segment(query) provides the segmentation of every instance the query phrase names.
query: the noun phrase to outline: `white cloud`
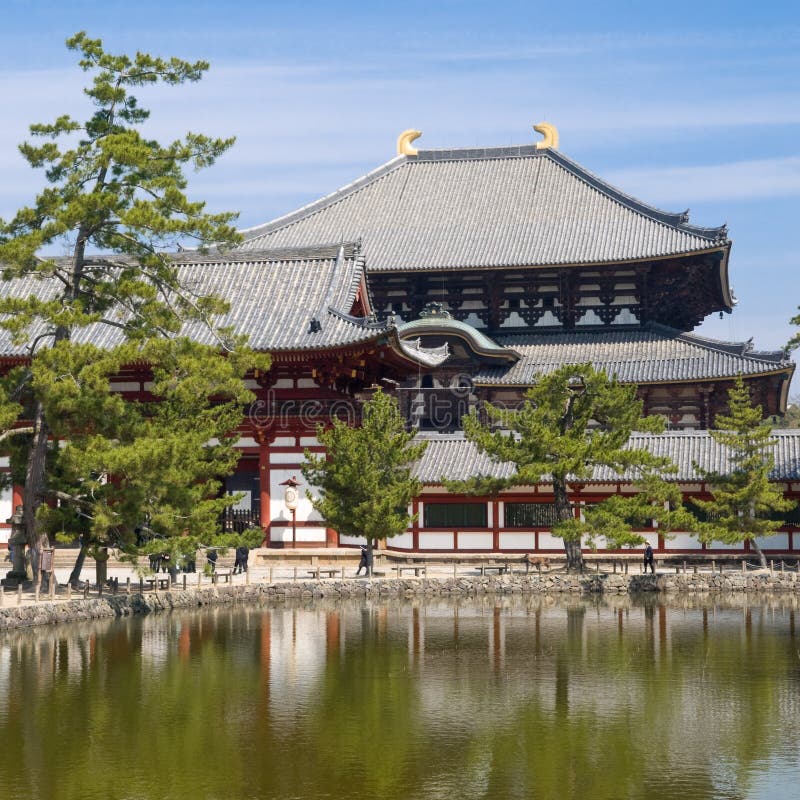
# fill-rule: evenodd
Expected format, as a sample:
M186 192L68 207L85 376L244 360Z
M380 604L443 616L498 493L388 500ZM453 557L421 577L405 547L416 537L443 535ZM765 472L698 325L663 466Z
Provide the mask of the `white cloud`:
M713 165L612 170L603 175L609 182L636 196L649 198L663 204L723 200L794 196L800 194L800 157L749 160Z

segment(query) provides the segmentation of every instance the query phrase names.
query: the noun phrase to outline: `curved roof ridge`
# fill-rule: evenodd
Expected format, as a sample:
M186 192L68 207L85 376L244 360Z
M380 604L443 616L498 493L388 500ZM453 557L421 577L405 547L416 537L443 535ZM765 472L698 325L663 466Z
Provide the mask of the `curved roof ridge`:
M245 235L245 240L238 248L245 248L248 242L282 227L287 226L300 219L307 217L332 205L342 199L354 193L364 186L403 165L410 159L404 155L399 155L330 193L286 214L262 224L248 228L239 229L239 233Z
M676 338L680 338L682 341L709 349L713 349L725 353L747 357L752 359L770 361L780 363L790 363L791 361L784 350L772 351L758 351L753 348L752 339L742 342L728 342L698 335L692 332L679 332Z
M682 212L671 212L661 209L627 193L603 179L557 150L544 150L551 158L578 178L584 180L597 190L605 194L615 201L633 209L644 215L661 223L693 234L701 238L705 238L716 244L727 240L727 224L716 227L696 226L689 223L689 209Z

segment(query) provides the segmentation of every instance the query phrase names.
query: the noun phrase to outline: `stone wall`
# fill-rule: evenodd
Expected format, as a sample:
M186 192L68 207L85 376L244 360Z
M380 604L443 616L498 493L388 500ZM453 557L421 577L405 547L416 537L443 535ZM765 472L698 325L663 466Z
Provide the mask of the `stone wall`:
M286 599L437 596L442 597L471 597L490 594L623 595L651 592L678 594L761 593L800 593L800 583L797 573L731 573L721 574L636 575L594 574L584 575L548 574L426 579L327 580L232 586L115 595L66 601L43 601L23 606L7 606L0 608L0 630L171 610L237 602L280 602Z

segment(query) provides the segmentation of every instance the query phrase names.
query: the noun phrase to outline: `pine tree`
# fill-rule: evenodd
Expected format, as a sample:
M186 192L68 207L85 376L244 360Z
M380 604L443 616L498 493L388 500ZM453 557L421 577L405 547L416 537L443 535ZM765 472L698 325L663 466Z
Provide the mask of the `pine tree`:
M394 399L379 390L364 406L361 425L353 428L343 421L335 420L329 429L318 428L318 440L326 447L326 453L317 455L307 452L303 473L309 484L318 488L320 497L310 497L314 507L328 523L342 535L366 538L368 551L368 565L372 564L373 539L391 537L405 532L411 520L407 507L421 490L421 484L411 476L411 465L422 456L428 442L413 443L414 434L406 431L405 422Z
M791 338L787 344L787 350L793 350L800 347L800 333L797 333ZM799 314L790 319L790 324L800 326L800 314ZM800 311L800 307L798 307L798 311Z
M564 366L538 379L519 408L507 409L485 403L486 423L475 414L464 419L465 435L495 461L512 463L516 469L508 479L476 476L466 481L444 481L450 491L458 493L495 494L505 488L552 482L556 520L552 534L563 539L569 570L580 571L583 567L581 543L594 546L596 537L603 536L610 547L633 546L644 542L643 537L633 532L632 526L651 519L659 519L663 531L680 526L683 513L678 510L676 490L662 478L675 467L666 459L658 458L645 450L628 447L628 441L633 430L657 432L663 429L663 419L654 417L642 418L642 403L636 399L636 387L623 385L586 364ZM585 519L578 519L569 499L570 485L584 483L597 467L606 467L639 480L639 493L631 498L617 497L586 510Z
M750 542L758 555L761 566L766 567L766 560L756 538L768 536L783 525L781 519L775 519L776 513L791 510L797 504L784 498L781 488L768 480L774 464L772 451L776 443L772 437L770 427L762 423L762 408L752 404L748 389L740 376L728 393L729 415L718 415L715 421L716 430L709 431L713 439L727 451L730 467L726 472L708 471L695 464L695 468L708 486L713 499L708 501L693 500L692 504L701 510L708 519L698 524L700 540L707 542L717 541L730 545Z
M65 115L48 124L31 125L31 134L45 142L21 144L20 152L32 167L44 169L49 186L9 221L0 221L0 261L5 281L37 276L49 290L23 298L10 291L0 302L1 324L17 343L25 343L31 360L45 350L73 340L77 331L93 323L119 330L123 341L145 340L154 336L174 336L185 320L199 320L214 329L214 315L226 309L219 298L198 296L180 282L177 268L168 254L183 242L224 246L238 241L231 213L209 214L202 203L187 199L185 167L208 167L233 144L233 139L218 139L192 133L165 146L144 136L137 128L150 116L130 90L159 83L175 85L199 80L209 64L158 58L140 52L132 57L107 53L100 42L80 32L67 41L67 47L80 53L79 66L93 77L85 91L96 110L84 123ZM28 396L33 432L27 447L23 504L28 542L34 552L34 570L38 577L38 556L47 536L36 524L37 512L45 498L47 457L52 421L41 394L32 393L32 372L25 373L20 392ZM67 258L38 257L41 248L67 247ZM241 346L218 331L218 349L229 350Z
M131 343L107 350L66 341L42 351L32 363L32 388L42 401L58 446L47 449L47 498L58 502L41 506L36 520L44 533L71 542L80 533L82 548L70 581L77 583L85 556L111 546L134 560L143 544L145 551L170 552L175 565L179 555L190 556L200 547L225 547L247 542L219 538L218 517L231 498L220 494L222 478L233 471L238 460L235 431L242 418L242 409L254 399L241 380L253 364L248 350L226 355L184 337ZM152 372L151 400L130 400L110 391L110 382L124 365L138 361L148 363Z

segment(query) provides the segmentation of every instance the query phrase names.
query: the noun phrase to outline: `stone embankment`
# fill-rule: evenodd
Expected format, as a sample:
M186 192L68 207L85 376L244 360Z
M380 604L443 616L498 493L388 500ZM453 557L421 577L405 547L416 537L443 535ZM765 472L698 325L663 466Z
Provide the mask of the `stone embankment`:
M0 630L111 617L126 616L236 602L281 602L289 599L415 597L471 597L490 594L595 595L633 595L646 592L660 592L676 594L753 593L800 593L800 580L796 573L764 573L715 573L642 575L588 574L584 575L548 574L424 579L325 580L271 583L125 594L57 601L42 600L34 604L0 607Z

